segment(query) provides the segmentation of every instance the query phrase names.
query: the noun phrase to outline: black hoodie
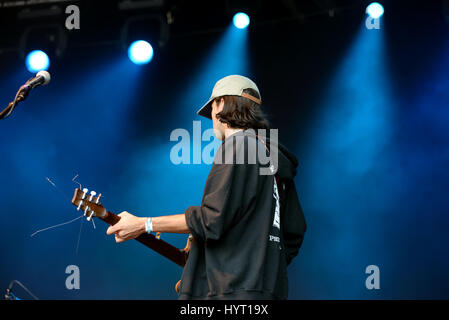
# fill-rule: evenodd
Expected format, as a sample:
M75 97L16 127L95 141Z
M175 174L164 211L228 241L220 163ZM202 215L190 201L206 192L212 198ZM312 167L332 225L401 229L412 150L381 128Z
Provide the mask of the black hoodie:
M248 161L255 150L248 147L252 143L266 152L266 145L249 130L235 133L224 141L217 153L223 159L229 159L227 150L232 150L233 164L220 164L216 156L207 180L201 205L189 207L185 212L186 221L189 229L194 238L188 259L182 275L179 295L179 299L286 299L288 294L287 266L297 254L302 242L306 227L304 216L298 199L293 179L296 174L297 160L285 147L267 141L269 148L278 147L278 164L277 179L272 175L261 175L260 169L269 167L257 156L255 161ZM244 164L235 164L238 154L245 154Z

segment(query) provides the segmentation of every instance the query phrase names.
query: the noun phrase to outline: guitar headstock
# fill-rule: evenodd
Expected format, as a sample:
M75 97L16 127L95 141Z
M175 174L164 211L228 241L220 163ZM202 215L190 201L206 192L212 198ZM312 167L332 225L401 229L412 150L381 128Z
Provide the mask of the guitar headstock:
M84 211L84 215L87 216L87 220L90 221L92 217L105 218L107 211L103 206L100 201L101 193L97 196L95 191L91 191L89 194L87 187L82 190L76 187L72 200L72 204L76 206L78 210Z

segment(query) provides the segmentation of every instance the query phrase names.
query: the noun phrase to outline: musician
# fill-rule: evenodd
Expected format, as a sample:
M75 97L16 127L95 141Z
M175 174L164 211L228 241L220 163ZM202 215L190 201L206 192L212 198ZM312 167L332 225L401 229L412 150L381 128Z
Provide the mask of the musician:
M135 238L144 232L179 233L191 234L193 238L187 262L184 268L179 287L179 299L286 299L288 293L287 266L297 254L303 240L306 225L293 180L298 163L294 155L278 143L258 136L259 129L269 129L261 109L261 97L255 82L245 77L233 74L218 81L208 102L198 111L199 115L212 119L215 136L223 142L216 154L214 162L207 180L201 205L188 207L183 214L154 217L137 217L127 212L120 213L121 221L107 229L108 236L114 234L117 243ZM271 163L262 163L261 158L254 154L251 144L271 155L273 147L278 149L278 168L273 168ZM246 155L245 160L255 156L255 161L235 162L242 154ZM261 174L261 169L271 166L272 174ZM230 153L233 161L228 161Z

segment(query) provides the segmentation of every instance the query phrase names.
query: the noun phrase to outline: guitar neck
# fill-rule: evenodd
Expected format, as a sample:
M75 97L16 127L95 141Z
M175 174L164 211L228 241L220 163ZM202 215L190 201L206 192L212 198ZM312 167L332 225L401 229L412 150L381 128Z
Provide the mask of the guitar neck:
M160 254L178 265L184 267L186 263L187 255L185 251L175 247L164 241L156 238L153 234L144 233L134 239L136 240L144 245ZM120 221L120 217L112 212L107 211L106 216L100 219L111 225L115 225L116 223Z

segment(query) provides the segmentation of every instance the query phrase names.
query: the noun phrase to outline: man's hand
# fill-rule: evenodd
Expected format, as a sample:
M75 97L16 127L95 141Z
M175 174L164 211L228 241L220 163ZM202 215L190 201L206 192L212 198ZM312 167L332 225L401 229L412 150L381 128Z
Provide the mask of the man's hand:
M125 211L117 215L121 217L120 221L113 226L110 226L107 230L107 235L115 234L115 239L117 243L120 243L137 237L141 234L145 232L145 225L147 218L137 217Z

